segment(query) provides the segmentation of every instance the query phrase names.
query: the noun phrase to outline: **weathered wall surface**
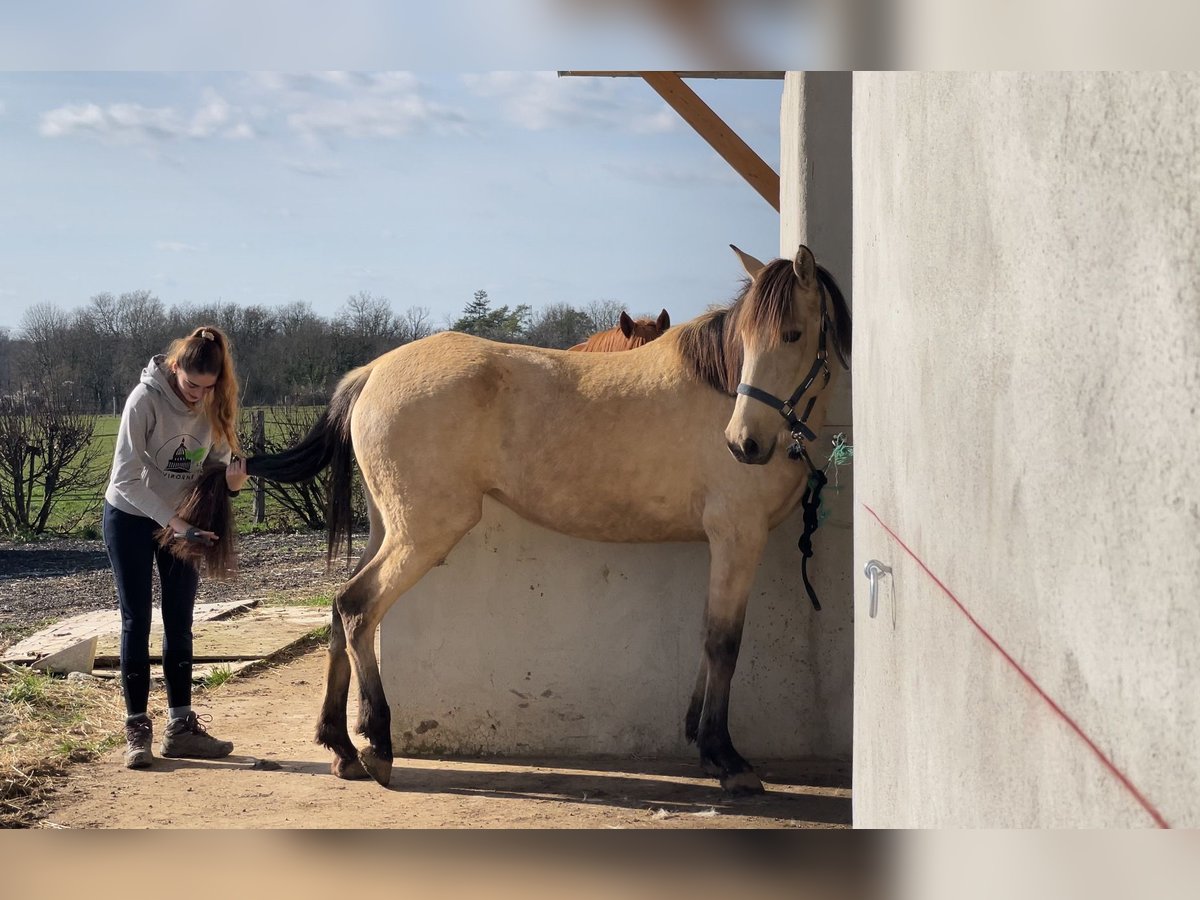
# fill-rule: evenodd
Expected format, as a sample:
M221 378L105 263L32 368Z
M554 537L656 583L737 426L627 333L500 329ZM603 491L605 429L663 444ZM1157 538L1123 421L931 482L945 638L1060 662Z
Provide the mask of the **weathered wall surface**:
M1087 826L1200 825L1200 603L1200 462L1195 451L1200 383L1200 80L1196 75L1014 75L858 74L854 83L856 568L876 557L896 570L883 584L879 618L866 617L866 580L857 578L854 823L861 826ZM972 624L930 572L1095 745L1095 752ZM928 568L929 574L899 545L901 539Z
M693 754L683 735L683 718L701 656L701 627L708 568L707 544L607 544L567 538L524 520L488 499L483 519L438 568L434 569L389 612L381 629L381 658L398 752L669 756ZM750 758L849 757L843 723L829 718L838 698L850 695L851 660L832 656L848 628L835 618L814 616L796 571L798 522L794 516L774 530L751 595L744 641L731 699L730 730L738 747Z

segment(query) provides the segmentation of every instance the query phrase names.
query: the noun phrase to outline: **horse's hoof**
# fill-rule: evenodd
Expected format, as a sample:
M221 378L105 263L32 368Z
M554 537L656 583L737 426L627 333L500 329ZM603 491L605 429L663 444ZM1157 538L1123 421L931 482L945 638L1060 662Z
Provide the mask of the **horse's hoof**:
M714 761L706 759L702 759L700 764L703 772L707 775L714 778L722 778L724 774L723 768Z
M359 750L359 759L363 768L378 784L387 787L390 782L393 764L392 760L384 760L377 756L372 748L367 747Z
M336 756L331 765L331 773L336 777L347 780L357 780L369 777L368 773L358 758L346 759Z
M735 773L721 776L721 785L724 791L735 796L746 796L764 793L763 783L753 771L744 771L739 773Z

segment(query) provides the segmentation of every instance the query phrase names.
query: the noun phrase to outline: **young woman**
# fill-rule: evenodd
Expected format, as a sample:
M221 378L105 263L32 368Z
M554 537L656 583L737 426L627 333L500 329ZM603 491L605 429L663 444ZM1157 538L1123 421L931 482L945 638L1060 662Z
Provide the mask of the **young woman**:
M193 608L199 581L198 570L157 546L155 531L168 524L178 535L190 535L192 539L219 540L221 536L194 528L175 512L196 480L211 466L226 465L226 485L232 494L240 490L246 480L245 460L231 457L237 451L238 385L228 339L217 327L204 326L171 343L166 354L152 357L124 405L103 512L103 534L115 578L122 622L120 649L121 679L127 713L125 766L144 769L152 764L152 726L147 710L150 681L149 645L153 568L158 565L164 631L162 656L169 716L160 748L163 757L218 758L232 753L233 744L213 737L191 707Z

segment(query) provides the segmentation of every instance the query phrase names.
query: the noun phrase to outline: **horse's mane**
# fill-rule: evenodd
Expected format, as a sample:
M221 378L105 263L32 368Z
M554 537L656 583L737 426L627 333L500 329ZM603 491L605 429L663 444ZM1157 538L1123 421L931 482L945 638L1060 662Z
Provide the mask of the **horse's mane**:
M592 335L583 343L572 348L587 352L611 352L632 349L642 346L647 342L646 338L636 331L627 338L618 325L610 329ZM654 326L654 320L637 320L636 324Z
M777 259L766 265L756 283L746 278L738 295L730 306L709 311L679 327L681 353L697 378L723 393L733 396L740 380L743 353L740 335L743 330L754 330L767 336L768 346L778 342L784 318L789 310L797 277L791 260ZM822 266L816 265L818 278L829 294L832 310L826 310L831 326L833 344L844 368L848 368L851 343L851 317L844 297L832 275Z

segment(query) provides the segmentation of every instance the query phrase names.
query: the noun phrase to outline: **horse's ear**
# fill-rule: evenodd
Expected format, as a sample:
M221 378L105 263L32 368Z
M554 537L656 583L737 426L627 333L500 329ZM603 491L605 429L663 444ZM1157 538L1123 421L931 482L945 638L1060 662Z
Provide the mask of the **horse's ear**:
M809 289L815 286L816 270L815 258L810 250L805 245L800 244L793 265L794 271L802 288Z
M670 318L668 313L664 307L661 311L657 319L657 328L660 333L665 332L670 326Z
M628 339L634 331L634 323L630 316L624 311L622 311L619 320L619 325L623 335Z
M748 276L753 280L765 266L762 262L749 254L745 253L734 245L730 244L731 249L735 252L739 259Z

